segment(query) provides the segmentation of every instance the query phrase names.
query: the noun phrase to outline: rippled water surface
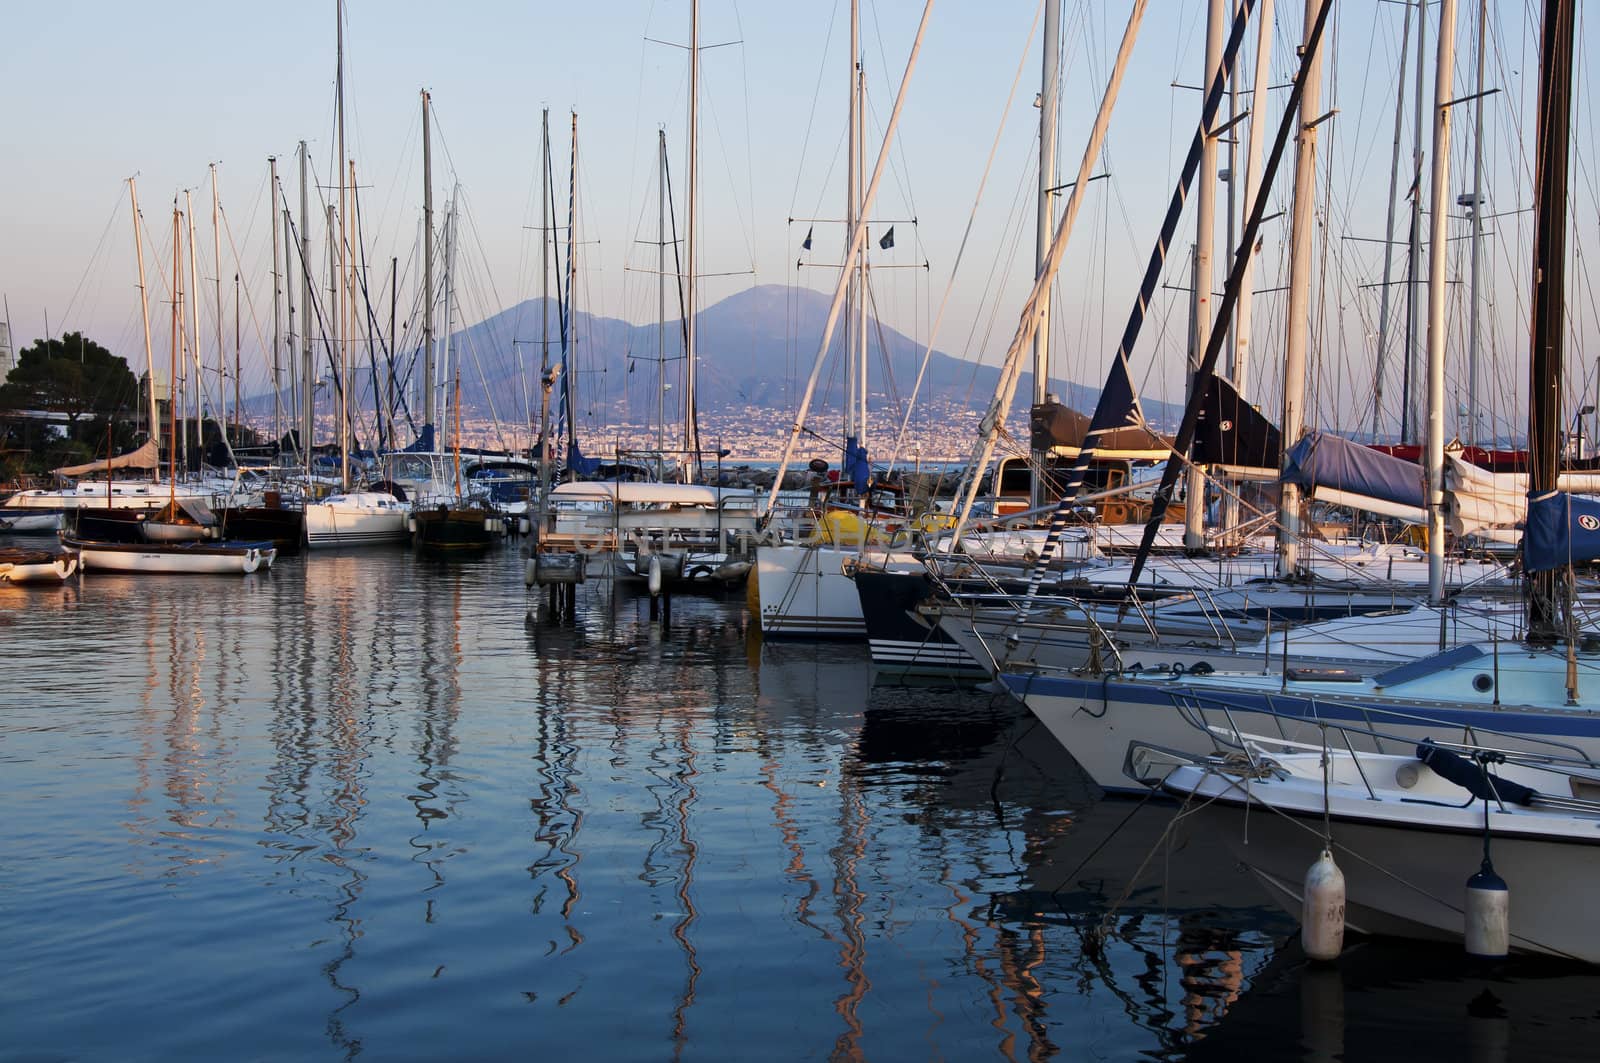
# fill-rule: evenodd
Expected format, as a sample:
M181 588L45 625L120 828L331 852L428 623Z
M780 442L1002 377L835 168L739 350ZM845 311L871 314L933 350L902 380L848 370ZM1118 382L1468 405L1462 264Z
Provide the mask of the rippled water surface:
M464 564L427 562L398 550L310 556L245 579L90 576L57 589L0 588L0 622L7 648L0 712L0 784L8 819L0 872L0 1059L20 1059L894 1059L1381 1058L1388 1048L1427 1058L1594 1058L1600 978L1538 966L1467 972L1454 952L1378 943L1354 947L1336 971L1309 971L1292 945L1293 930L1207 838L1191 836L1168 807L1097 801L1069 758L1011 702L979 691L874 686L864 647L759 644L741 599L677 598L669 631L649 619L647 600L591 583L570 623L530 617L514 549Z

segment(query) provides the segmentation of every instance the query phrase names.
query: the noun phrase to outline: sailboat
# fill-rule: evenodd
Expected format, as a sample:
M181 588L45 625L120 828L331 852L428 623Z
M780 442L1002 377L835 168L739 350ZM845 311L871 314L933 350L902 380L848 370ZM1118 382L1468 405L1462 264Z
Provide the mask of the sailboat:
M180 540L160 538L161 530L179 526L171 518L192 503L178 501L176 462L179 433L176 401L169 402L170 415L168 499L164 508L154 515L136 514L137 538L102 539L63 535L63 546L77 554L85 571L97 570L136 573L248 574L271 565L277 553L270 542L208 542L201 539ZM183 294L177 260L181 244L181 215L175 204L173 214L174 285L172 315L171 375L176 380ZM145 534L153 521L157 529L156 535ZM98 511L83 511L91 519ZM160 422L152 417L152 426Z
M1350 726L1384 720L1385 730L1411 742L1452 729L1471 742L1473 734L1493 730L1510 749L1554 741L1584 760L1600 758L1600 722L1585 704L1600 682L1600 641L1576 631L1569 582L1556 576L1577 561L1600 556L1600 504L1580 501L1556 489L1562 418L1560 408L1570 75L1549 69L1570 62L1571 14L1566 12L1564 33L1559 29L1561 0L1552 0L1546 12L1544 79L1541 89L1530 379L1529 513L1523 544L1526 628L1487 640L1471 641L1373 676L1283 662L1270 672L1105 673L1082 685L1068 673L1006 672L1004 681L1107 788L1128 788L1119 766L1129 737L1140 737L1191 752L1210 750L1208 727L1224 717L1251 731L1293 735L1324 720ZM1442 425L1442 287L1431 294L1430 422ZM1430 432L1430 531L1442 529L1442 434ZM1448 144L1439 149L1436 132L1435 199L1443 195ZM1375 618L1365 630L1346 632L1357 642L1384 639L1384 629ZM1441 48L1438 94L1449 94L1448 52ZM1441 572L1441 534L1430 534L1430 558Z
M813 529L808 540L757 546L752 603L765 636L860 639L866 631L856 586L850 577L869 545L889 549L910 518L898 506L898 496L874 490L867 446L868 409L865 310L868 301L865 239L867 222L928 17L926 7L872 177L865 179L864 100L865 78L860 57L859 2L851 0L850 73L845 219L847 236L844 263L816 359L767 501L766 518L771 528L783 479L802 427L842 306L846 323L844 375L848 384L843 414L842 466L835 484L823 485L810 514ZM915 566L916 556L903 550L889 553L883 565Z
M349 373L341 372L338 413L340 437L340 491L304 508L304 523L307 548L327 548L402 543L407 539L408 506L392 492L377 490L352 490L349 463ZM336 117L339 184L338 224L346 226L345 196L347 188L344 128L343 31L343 0L338 0ZM339 311L330 315L337 329L343 321L351 287L345 275L349 245L341 234L337 239L340 281L338 285ZM306 342L305 439L309 463L314 389L311 385L309 338ZM431 282L431 209L425 211L426 275ZM424 138L425 180L431 177L426 163L428 147L427 127L428 101L424 92ZM300 145L302 184L302 226L305 220L305 144ZM343 370L348 337L340 333L334 337ZM431 290L423 299L430 315L429 336L431 340ZM430 405L428 427L432 424ZM431 206L431 191L426 202Z

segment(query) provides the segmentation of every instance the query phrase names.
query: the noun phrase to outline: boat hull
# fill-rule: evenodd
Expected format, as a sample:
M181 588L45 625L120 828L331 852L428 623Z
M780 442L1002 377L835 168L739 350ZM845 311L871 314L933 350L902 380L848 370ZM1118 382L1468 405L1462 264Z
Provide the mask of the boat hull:
M1383 733L1393 740L1381 741L1351 733L1357 749L1400 752L1426 738L1459 742L1488 741L1505 748L1548 752L1555 742L1569 755L1600 761L1600 717L1583 708L1472 704L1464 699L1409 700L1318 692L1285 693L1275 676L1258 676L1257 686L1234 689L1206 686L1204 681L1180 674L1106 675L1005 673L1000 678L1102 788L1110 792L1142 793L1144 788L1124 775L1124 758L1130 742L1137 740L1201 757L1219 749L1216 732L1242 731L1307 742L1321 742L1319 721ZM1494 666L1483 663L1484 676Z
M1335 855L1345 879L1346 926L1366 934L1460 942L1464 936L1462 908L1465 882L1480 867L1484 845L1481 830L1453 831L1337 819L1333 824ZM1575 900L1588 894L1600 845L1599 835L1591 839L1565 841L1498 836L1491 841L1494 866L1509 888L1512 949L1600 963L1600 911ZM1206 837L1222 837L1235 857L1252 872L1278 904L1297 918L1302 911L1304 877L1321 846L1322 818L1314 813L1276 815L1257 804L1252 814L1241 803L1218 797L1202 808L1198 828Z
M333 500L307 505L303 511L307 547L315 549L392 544L400 544L408 541L407 510L391 497L388 502L348 503Z
M246 575L270 567L275 557L275 548L268 542L228 543L129 544L66 540L66 546L78 551L84 570L144 574L195 574Z

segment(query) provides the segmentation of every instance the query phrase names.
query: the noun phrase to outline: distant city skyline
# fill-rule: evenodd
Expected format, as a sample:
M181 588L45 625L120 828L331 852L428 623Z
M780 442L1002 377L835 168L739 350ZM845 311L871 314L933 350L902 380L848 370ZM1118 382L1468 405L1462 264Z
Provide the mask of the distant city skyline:
M233 274L241 275L242 354L260 388L269 373L262 345L271 328L265 156L277 154L290 203L297 206L293 149L306 139L320 184L333 184L334 1L251 9L175 3L158 11L93 2L34 5L10 13L8 70L20 90L0 179L0 239L11 252L0 271L16 348L78 328L144 368L125 178L138 174L155 348L163 352L170 210L177 189L194 190L204 351L212 354L216 316L208 164L216 162L226 228L220 249L226 348L232 348ZM570 111L579 113L579 307L637 323L655 319L656 130L665 128L680 230L682 210L688 4L682 1L593 8L481 3L442 16L429 4L354 1L346 12L347 141L361 187L361 225L373 289L383 290L391 256L401 275L400 317L415 286L421 191L418 90L428 87L435 106L434 196L437 223L459 181L462 209L457 329L537 294L539 110L550 106L558 219L565 223ZM936 345L958 357L996 359L1011 336L1031 273L1039 47L1035 3L996 7L935 6L875 215L898 230L895 249L873 254L875 271L875 312L918 341L927 342L1014 75L1021 76ZM753 283L832 288L842 212L846 5L805 8L703 3L701 307ZM1204 34L1204 4L1151 4L1101 160L1057 287L1054 375L1098 387L1195 121ZM1381 239L1393 136L1402 8L1375 0L1336 8L1323 126L1316 356L1310 388L1317 423L1355 427L1370 421ZM1485 190L1490 212L1486 416L1515 427L1523 392L1532 101L1538 21L1517 5L1492 10ZM1129 5L1082 0L1065 4L1059 180L1070 180ZM1151 399L1181 400L1190 220L1184 221L1133 367ZM864 4L862 50L869 82L868 159L874 158L921 8L914 2ZM1574 225L1594 224L1596 184L1583 176L1594 137L1591 26L1580 25ZM1281 295L1258 299L1253 399L1271 409L1281 383L1271 364L1282 344ZM1466 240L1452 240L1451 389L1464 381ZM1288 81L1303 5L1277 4L1272 83ZM1470 95L1475 73L1476 4L1459 12L1455 96ZM1470 188L1472 109L1455 108L1451 189ZM1264 232L1260 287L1284 283L1282 223ZM1570 300L1575 340L1589 335L1594 305L1581 267ZM1593 396L1600 383L1573 342L1568 387ZM1393 290L1389 394L1400 396L1394 333L1404 325L1403 289ZM1404 108L1400 195L1411 176L1411 102ZM1432 112L1432 54L1424 66L1425 116ZM1288 207L1287 178L1278 180L1271 209ZM321 224L314 223L313 257L322 265ZM1430 4L1429 48L1437 36L1437 4ZM1248 77L1253 30L1240 60Z

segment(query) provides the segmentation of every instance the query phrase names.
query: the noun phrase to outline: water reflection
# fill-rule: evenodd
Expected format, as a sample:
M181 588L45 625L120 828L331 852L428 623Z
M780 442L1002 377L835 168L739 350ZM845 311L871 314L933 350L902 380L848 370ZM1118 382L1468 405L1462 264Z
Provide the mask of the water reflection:
M1213 844L1160 805L1102 801L1058 745L1008 698L972 691L873 686L864 648L761 643L738 599L679 599L670 631L650 619L646 599L589 583L565 622L528 616L514 554L459 566L424 563L399 550L310 555L240 582L96 578L37 599L0 595L0 621L34 638L16 666L17 703L0 709L0 748L20 860L5 870L9 902L32 917L0 925L0 998L8 1001L8 1036L24 1048L86 1058L503 1056L533 1043L553 1058L733 1058L750 1053L750 1017L764 1016L763 1054L778 1058L1358 1058L1426 1037L1457 1058L1503 1057L1511 1026L1554 1059L1594 1028L1593 977L1512 967L1479 975L1376 942L1354 949L1333 973L1308 969L1293 948L1293 930ZM92 1022L71 1022L65 1001L105 1001ZM168 974L158 988L131 975L128 955Z

